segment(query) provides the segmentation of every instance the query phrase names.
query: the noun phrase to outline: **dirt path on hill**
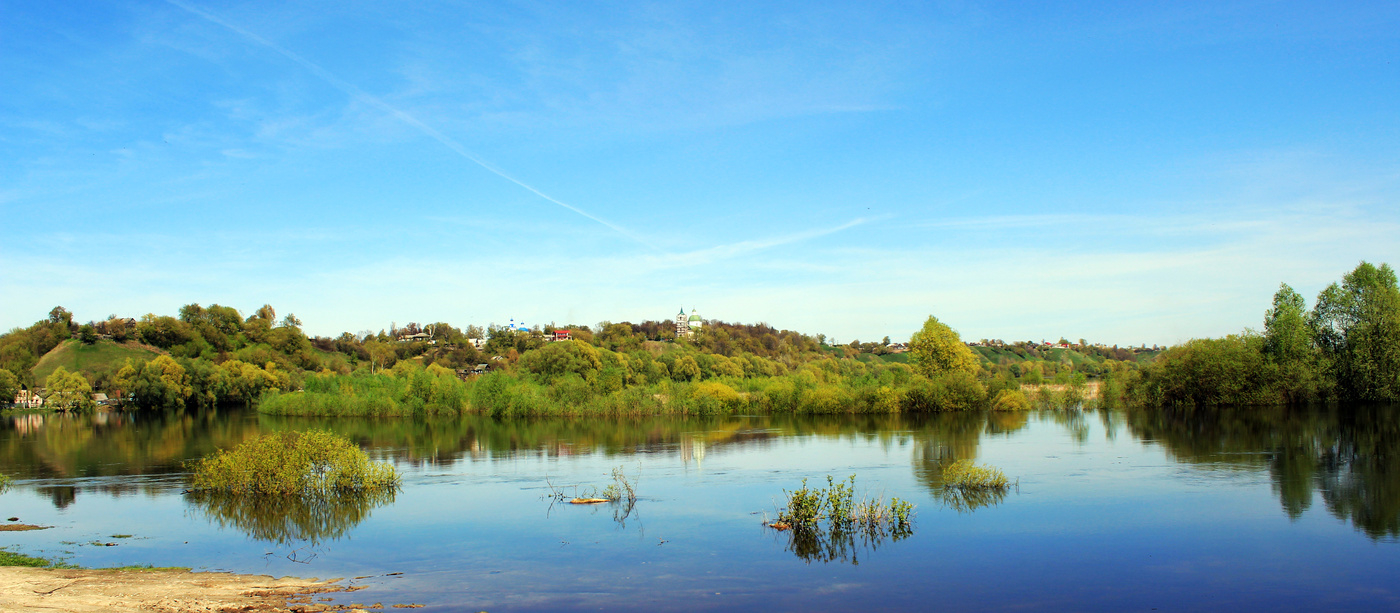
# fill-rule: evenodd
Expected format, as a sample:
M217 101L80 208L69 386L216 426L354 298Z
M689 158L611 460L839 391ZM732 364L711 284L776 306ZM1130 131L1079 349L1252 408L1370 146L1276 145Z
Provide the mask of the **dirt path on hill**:
M223 573L197 573L181 570L48 569L19 567L0 567L0 612L73 612L142 611L164 613L360 611L418 607L414 605L384 605L380 604L330 605L321 594L355 590L329 581L286 577L278 579L263 575L239 575Z

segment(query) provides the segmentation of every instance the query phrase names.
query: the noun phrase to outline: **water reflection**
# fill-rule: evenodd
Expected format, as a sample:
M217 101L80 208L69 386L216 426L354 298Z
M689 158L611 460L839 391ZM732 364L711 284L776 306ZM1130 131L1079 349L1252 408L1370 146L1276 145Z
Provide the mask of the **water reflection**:
M943 479L944 469L960 460L975 460L982 440L985 436L1007 436L1029 425L1030 414L1026 412L971 412L933 415L924 420L912 433L917 443L913 453L913 467L915 476L928 490L935 500L960 512L968 512L981 508L998 504L1006 498L1007 492L1003 490L965 490L961 488L946 488Z
M63 479L179 473L183 471L183 462L221 448L230 447L257 433L257 423L240 417L245 413L210 410L185 413L129 412L58 413L10 415L0 421L0 462L11 477L21 479Z
M1373 539L1396 540L1400 535L1400 406L1384 405L1304 408L1274 407L1224 408L1207 411L1134 411L1127 414L1127 424L1135 436L1162 444L1175 460L1229 470L1266 468L1283 510L1292 518L1299 518L1320 496L1327 511Z
M604 420L533 419L503 420L472 416L455 419L318 419L266 416L240 409L218 409L187 413L11 414L0 420L0 462L8 476L27 482L59 508L70 506L82 491L121 496L136 492L167 493L179 489L183 463L221 448L229 448L261 432L319 427L350 437L376 457L404 463L439 466L504 458L585 455L671 454L687 465L702 468L707 457L734 452L758 451L793 437L816 437L892 449L908 445L913 476L929 493L951 508L966 511L1001 502L1000 496L949 497L940 479L944 468L957 460L976 460L984 439L1014 436L1032 422L1055 422L1079 444L1087 444L1091 430L1102 427L1108 440L1123 432L1161 445L1175 461L1226 471L1265 471L1284 512L1297 519L1320 501L1327 511L1374 539L1400 539L1400 406L1309 408L1258 407L1201 411L1068 411L915 415L809 416L776 415L715 418L647 418ZM247 513L212 513L220 517L247 517Z
M370 516L373 509L395 502L396 489L371 493L343 493L300 497L288 496L236 494L208 491L191 492L185 495L197 511L219 526L236 528L255 540L278 544L317 544L341 538L350 530Z
M981 508L995 506L1003 502L1010 492L1010 489L1002 488L953 488L945 487L933 492L935 498L947 507L955 510L960 513L970 512Z
M787 539L785 549L809 564L814 562L825 563L837 562L858 565L861 555L869 556L887 542L897 542L913 535L913 528L907 524L899 524L892 527L876 524L851 527L838 526L788 530L781 532Z

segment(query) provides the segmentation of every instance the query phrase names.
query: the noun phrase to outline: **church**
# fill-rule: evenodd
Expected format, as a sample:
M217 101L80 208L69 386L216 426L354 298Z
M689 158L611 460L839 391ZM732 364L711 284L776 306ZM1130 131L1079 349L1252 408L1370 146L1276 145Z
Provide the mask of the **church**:
M693 308L688 318L682 306L675 320L676 326L676 338L693 336L694 330L704 325L701 317L700 317Z

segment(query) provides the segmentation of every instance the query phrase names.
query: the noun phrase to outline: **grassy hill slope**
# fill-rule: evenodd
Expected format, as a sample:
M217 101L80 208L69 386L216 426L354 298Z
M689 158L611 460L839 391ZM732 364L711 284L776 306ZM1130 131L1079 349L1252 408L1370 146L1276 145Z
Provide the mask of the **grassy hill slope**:
M91 381L95 381L101 373L115 374L128 358L144 361L150 360L161 353L152 347L131 341L121 344L108 340L100 340L92 345L84 345L81 341L69 339L63 342L42 357L33 368L35 379L41 386L46 378L60 366L68 370L81 372Z

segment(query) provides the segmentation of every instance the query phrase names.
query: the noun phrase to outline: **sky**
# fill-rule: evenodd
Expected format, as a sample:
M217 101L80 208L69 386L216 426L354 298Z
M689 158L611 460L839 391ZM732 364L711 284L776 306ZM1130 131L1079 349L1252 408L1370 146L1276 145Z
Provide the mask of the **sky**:
M1258 328L1280 282L1310 298L1362 261L1400 263L1400 5L1393 2L1077 2L1073 3L453 2L110 0L76 3L0 0L0 329L27 326L62 304L81 321L176 312L182 304L224 304L249 314L265 303L301 319L308 334L330 336L415 322L562 324L662 320L692 309L707 319L771 325L837 340L905 340L932 314L970 339L1077 340L1125 345L1170 344Z

